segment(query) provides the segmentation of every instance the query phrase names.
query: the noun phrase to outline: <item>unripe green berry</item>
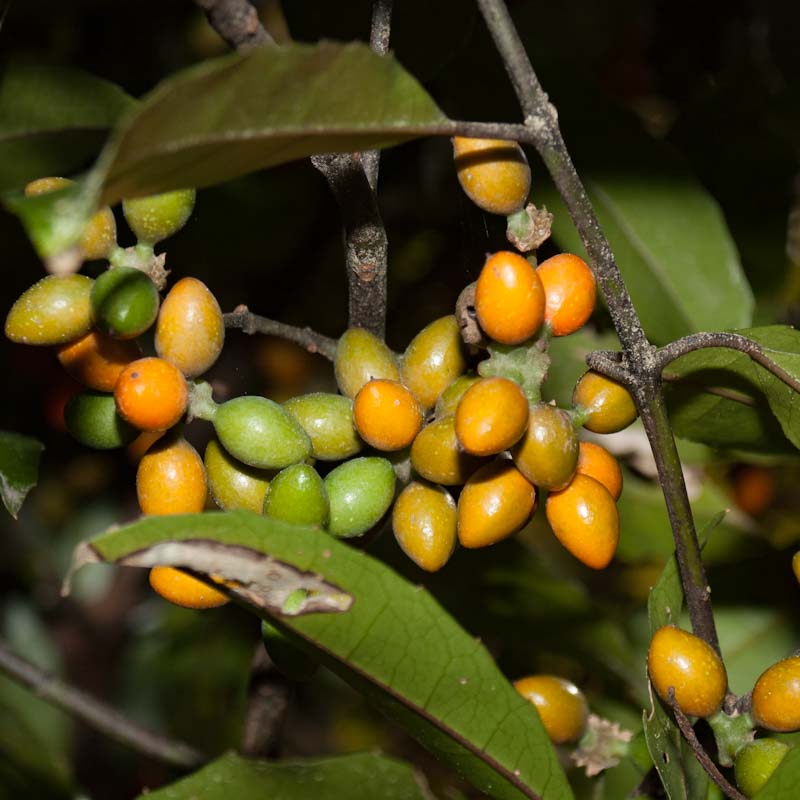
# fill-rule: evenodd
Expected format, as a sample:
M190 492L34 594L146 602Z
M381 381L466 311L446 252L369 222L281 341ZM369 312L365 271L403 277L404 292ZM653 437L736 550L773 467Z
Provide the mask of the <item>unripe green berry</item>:
M271 482L264 503L263 512L266 516L299 525L323 526L327 523L329 515L329 504L325 484L314 468L306 464L295 464L281 471Z
M361 535L378 523L391 505L393 499L396 479L394 469L387 459L375 457L363 457L346 461L328 474L325 479L325 483L330 504L330 515L329 530L334 536L346 538Z
M480 376L472 374L465 374L458 377L450 383L437 400L435 408L435 415L437 419L449 415L455 414L456 409L461 398L468 389L477 382L481 380Z
M357 328L350 328L339 338L334 361L334 367L337 383L342 393L353 399L367 382L374 379L385 379L400 382L400 375L395 356L383 341L365 329Z
M748 798L755 796L764 786L790 749L788 745L774 738L766 738L756 740L744 746L737 754L734 765L736 782L739 789Z
M341 395L320 392L303 395L289 399L284 404L284 408L298 421L312 441L312 457L325 461L334 461L348 458L361 450L363 443L356 432L353 421L353 404L351 399Z
M153 245L175 234L185 225L193 210L195 199L195 189L184 189L146 197L123 200L123 214L139 242Z
M311 455L311 441L298 422L278 404L266 398L255 396L244 396L227 401L216 409L213 421L216 433L222 445L231 455L250 466L269 469L281 469L304 460Z
M118 267L109 269L97 278L91 292L92 312L96 327L110 336L121 339L134 338L150 328L155 321L158 313L160 300L157 288L148 275L138 269L127 267Z
M47 276L32 286L19 297L9 312L5 325L6 337L17 343L36 345L55 345L73 341L88 332L92 325L90 296L93 280L79 273L67 276Z
M528 427L522 438L512 451L514 462L523 475L532 483L540 488L550 490L559 490L564 488L575 474L579 452L579 444L575 429L571 419L567 413L552 405L543 403L531 406Z
M121 447L130 443L139 435L139 431L120 417L117 412L113 395L89 390L77 394L70 398L64 410L64 418L66 426L71 435L83 445L97 449L111 449Z

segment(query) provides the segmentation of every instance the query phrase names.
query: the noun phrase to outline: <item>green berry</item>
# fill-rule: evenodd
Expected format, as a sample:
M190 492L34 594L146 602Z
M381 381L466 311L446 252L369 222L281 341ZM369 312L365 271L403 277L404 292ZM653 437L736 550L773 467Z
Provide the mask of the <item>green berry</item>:
M244 509L261 513L272 473L249 466L238 461L228 454L216 439L211 439L206 447L204 458L209 490L215 503L224 510Z
M193 210L195 199L195 189L184 189L146 197L123 200L123 212L126 220L139 242L153 245L175 234L185 225Z
M391 463L384 458L372 457L361 457L345 462L329 473L325 479L330 505L330 515L329 530L335 536L345 538L361 535L378 523L391 505L394 496L395 482L395 474Z
M451 414L455 414L456 409L461 398L466 391L473 385L481 379L480 376L472 374L465 374L458 377L449 384L436 402L435 411L436 418L440 418Z
M734 766L736 783L741 792L749 798L754 796L764 786L790 749L788 745L774 738L766 738L756 740L744 746L737 754Z
M160 300L157 288L149 276L140 270L129 267L118 267L109 269L96 279L91 294L92 310L96 327L105 333L115 338L126 339L134 338L151 327L157 318Z
M311 441L298 422L278 404L266 398L255 396L244 396L227 401L216 409L213 421L217 435L222 445L231 455L250 466L269 469L280 469L305 460L311 455Z
M359 452L363 445L355 430L352 413L353 404L351 398L331 393L311 393L286 400L283 407L299 422L312 441L312 457L325 461L343 460Z
M297 525L309 525L322 527L327 523L329 515L329 504L325 484L314 468L306 464L295 464L281 471L271 482L264 502L263 513L267 516Z
M72 341L88 332L92 325L90 296L93 280L77 273L67 276L47 276L36 283L19 297L9 312L5 325L6 337L17 343L36 345L56 345Z
M73 396L68 402L64 411L65 424L71 435L83 445L97 449L110 449L125 446L134 440L139 434L138 430L118 416L113 395L94 391L84 391Z
M549 490L561 490L568 484L576 470L579 452L579 442L570 415L550 404L538 404L530 408L528 428L522 438L511 452L516 466L529 481L538 487Z
M278 670L291 680L302 681L309 680L317 670L318 664L315 658L307 653L292 641L284 634L267 621L262 621L262 639L264 647L271 661Z
M339 339L334 361L334 367L337 383L342 393L348 397L353 398L367 382L373 379L385 379L400 382L400 375L395 356L383 341L368 331L360 328L350 328Z

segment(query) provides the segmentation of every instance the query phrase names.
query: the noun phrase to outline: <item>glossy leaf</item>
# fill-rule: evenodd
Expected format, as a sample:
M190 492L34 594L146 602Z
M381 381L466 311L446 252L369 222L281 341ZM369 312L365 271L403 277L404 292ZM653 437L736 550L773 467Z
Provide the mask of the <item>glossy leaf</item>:
M262 800L269 797L284 800L306 800L312 796L317 800L371 800L379 797L388 800L431 800L432 796L422 778L407 764L377 753L359 753L326 758L278 761L259 761L245 758L229 752L193 774L159 790L141 795L142 800L228 800Z
M136 101L115 85L79 70L61 66L11 64L0 72L0 191L16 190L38 177L70 174L99 152L108 132L126 112L135 107Z
M778 452L800 446L800 396L780 379L739 351L722 348L710 348L692 352L669 364L663 374L668 382L668 399L673 426L677 435L712 445L768 452ZM800 332L788 326L776 325L735 331L759 343L767 356L796 380L800 380Z
M261 49L208 61L168 78L145 98L137 114L128 119L103 154L100 168L104 175L102 202L111 204L125 197L144 195L190 186L199 187L218 183L243 174L318 153L354 151L372 147L383 147L413 138L447 122L445 117L422 87L393 58L377 56L366 45L323 42L314 46L297 44Z
M40 455L44 448L43 444L37 440L20 434L8 432L0 432L0 495L6 508L11 515L16 518L29 491L37 484Z
M553 749L533 707L522 698L499 671L484 647L456 624L427 591L402 579L384 564L316 529L298 527L242 511L146 519L96 538L76 551L76 565L96 560L141 566L159 563L183 566L239 582L232 594L274 624L361 691L483 791L500 800L526 797L559 800L573 797Z
M591 200L649 338L660 345L691 332L747 326L751 321L753 300L733 242L717 203L673 154L641 133L630 147L616 142L613 152L618 158L612 165L602 166L580 160L580 142L573 152ZM581 241L564 205L552 186L542 186L535 192L536 202L554 213L553 237L562 249L586 257Z

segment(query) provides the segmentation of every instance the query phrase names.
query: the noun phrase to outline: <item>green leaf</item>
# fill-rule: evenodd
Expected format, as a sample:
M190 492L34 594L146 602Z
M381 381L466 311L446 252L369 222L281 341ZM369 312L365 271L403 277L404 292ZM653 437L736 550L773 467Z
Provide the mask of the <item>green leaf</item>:
M40 455L44 448L43 444L37 440L20 434L8 432L0 432L0 495L6 508L11 515L16 518L29 491L37 484Z
M639 133L634 138L628 131L628 141L613 148L615 159L609 166L580 159L581 145L579 140L573 153L588 193L648 336L656 343L663 344L695 331L746 326L751 322L753 299L734 245L718 205L669 149ZM544 204L554 214L553 237L562 249L586 255L569 213L552 185L542 185L534 192L537 205ZM588 125L594 134L597 125Z
M800 747L796 746L788 752L765 786L756 794L754 800L788 800L800 796Z
M668 390L667 396L674 429L677 435L716 446L777 453L791 448L785 439L800 448L800 398L794 390L766 369L739 351L723 348L708 348L690 353L669 364L664 372ZM759 343L767 356L795 379L800 380L800 332L788 326L775 325L734 331Z
M387 800L431 800L432 796L422 778L407 763L376 753L359 753L334 757L271 762L246 759L234 753L228 753L191 775L167 787L139 796L148 800L229 800L232 796L239 800L263 800L268 797L283 800L307 800L312 796L317 800L352 800L380 798Z
M138 112L127 119L103 154L99 167L104 176L102 202L112 204L123 198L192 186L199 187L218 183L243 174L318 153L347 152L396 144L435 130L448 121L421 85L390 56L376 56L367 45L324 42L314 46L297 44L258 49L201 63L166 80L145 98Z
M135 107L136 101L113 84L78 70L62 66L40 66L13 64L4 69L0 75L0 191L19 189L31 180L45 176L70 174L99 152L109 131L125 113Z
M212 513L148 519L104 534L76 550L76 566L96 560L136 566L171 564L237 581L239 585L232 593L362 691L481 790L500 800L540 797L544 800L571 799L572 795L549 740L532 705L523 699L500 673L486 649L459 626L422 587L412 585L382 563L319 530L294 526L246 512ZM306 602L290 616L284 611L286 598L305 587Z
M643 714L643 726L649 751L670 800L692 800L696 798L704 798L708 779L701 771L694 755L658 698L652 694L652 711L645 710ZM684 599L676 557L673 555L666 564L658 581L651 591L648 600L648 613L651 634L664 625L679 622ZM699 535L700 543L705 543L710 532L719 525L725 516L723 511L710 521Z

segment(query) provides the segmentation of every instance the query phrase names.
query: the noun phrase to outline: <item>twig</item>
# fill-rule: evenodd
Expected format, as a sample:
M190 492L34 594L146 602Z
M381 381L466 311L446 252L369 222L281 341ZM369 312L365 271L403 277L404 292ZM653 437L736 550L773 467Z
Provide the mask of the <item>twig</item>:
M333 192L339 207L343 228L349 299L348 318L350 327L362 327L383 338L385 331L387 284L387 263L388 241L375 197L358 154L328 154L311 157L312 164L324 175Z
M188 769L198 767L208 759L198 751L185 743L164 737L139 726L119 713L88 694L49 675L31 663L12 652L4 642L0 641L0 671L18 683L32 690L36 696L69 713L119 742L147 756L175 766Z
M254 757L274 757L282 725L288 709L291 691L291 682L274 667L265 650L263 644L259 642L252 662L242 742L240 750L243 755Z
M317 353L332 361L335 355L337 343L336 339L318 333L309 327L302 328L266 318L253 313L244 305L240 305L232 312L224 314L225 328L239 329L248 334L258 334L272 335L295 342L305 348L308 352Z
M373 51L380 55L388 54L391 29L391 21L393 0L373 0L372 17L370 39L370 44ZM362 163L370 186L373 192L377 191L378 178L380 161L380 150L370 150L362 153Z
M632 393L653 449L671 522L680 574L694 631L718 650L716 627L708 596L708 584L681 467L666 410L654 346L647 340L606 238L601 229L584 187L575 169L559 128L556 111L540 84L503 0L476 0L509 75L525 117L525 127L530 134L522 140L534 145L548 169L579 233L598 281L624 351L624 359L619 365L608 361L606 366Z
M759 343L739 334L722 332L703 332L690 335L677 340L659 349L656 354L656 363L660 371L674 360L690 352L702 349L713 348L724 348L738 350L763 367L796 392L800 393L800 382L793 376L771 359L767 355Z
M681 732L700 764L712 780L730 800L747 800L747 798L728 782L711 759L697 738L696 734L689 720L677 706L674 701L674 690L670 687L670 704L676 721Z
M210 24L219 35L231 46L239 50L245 50L250 48L267 44L274 44L274 41L260 22L257 11L248 0L195 0L196 4L204 11Z

